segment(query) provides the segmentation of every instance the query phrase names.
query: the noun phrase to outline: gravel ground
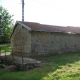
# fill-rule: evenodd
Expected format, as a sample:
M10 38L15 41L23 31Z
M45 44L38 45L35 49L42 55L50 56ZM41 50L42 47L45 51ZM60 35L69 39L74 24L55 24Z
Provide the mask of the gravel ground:
M12 52L7 52L5 53L0 53L0 56L5 56L5 54L8 55L12 54L10 53Z

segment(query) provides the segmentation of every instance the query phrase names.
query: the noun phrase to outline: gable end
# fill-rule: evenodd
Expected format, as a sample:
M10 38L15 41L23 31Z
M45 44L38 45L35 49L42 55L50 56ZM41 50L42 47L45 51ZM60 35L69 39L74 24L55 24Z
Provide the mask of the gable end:
M32 29L27 26L23 24L18 21L16 21L16 23L11 34L10 38L11 38L14 32L16 27L18 26L16 25L21 25L19 26L23 27L29 31L32 31L30 30Z

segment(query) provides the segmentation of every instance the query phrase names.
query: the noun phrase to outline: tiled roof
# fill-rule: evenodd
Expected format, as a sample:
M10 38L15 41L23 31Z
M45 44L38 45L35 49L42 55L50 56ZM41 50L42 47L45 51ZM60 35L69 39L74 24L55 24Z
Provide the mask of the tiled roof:
M47 25L38 23L30 22L25 22L17 21L21 23L21 24L25 24L24 25L29 27L29 29L30 27L32 31L39 31L52 32L58 32L67 33L80 34L80 27L73 27L69 26L67 27L61 26Z

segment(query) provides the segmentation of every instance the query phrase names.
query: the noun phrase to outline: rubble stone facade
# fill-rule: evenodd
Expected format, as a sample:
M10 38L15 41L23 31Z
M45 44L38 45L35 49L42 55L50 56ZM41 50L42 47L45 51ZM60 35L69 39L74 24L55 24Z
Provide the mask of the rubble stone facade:
M53 32L37 31L30 31L28 30L24 27L19 24L17 24L15 28L11 37L11 42L12 52L13 54L18 56L22 56L22 55L26 57L33 56L43 56L57 54L62 54L76 52L80 52L80 34L69 34L67 33Z

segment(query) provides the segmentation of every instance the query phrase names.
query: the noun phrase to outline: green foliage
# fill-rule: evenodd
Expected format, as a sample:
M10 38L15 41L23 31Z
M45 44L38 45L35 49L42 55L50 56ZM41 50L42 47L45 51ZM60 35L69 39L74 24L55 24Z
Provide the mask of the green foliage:
M2 35L4 36L1 35L0 38L0 43L6 43L10 42L10 36L13 25L13 23L12 25L13 21L12 16L14 15L10 15L8 11L4 8L1 6L0 7L0 28L2 28L2 33L0 33L0 34L4 34Z
M1 44L0 47L0 52L2 53L6 52L10 52L11 50L10 44Z
M80 53L77 53L73 54L64 54L53 56L43 57L39 57L36 59L44 61L47 63L43 66L38 68L36 68L32 70L27 71L13 72L8 72L1 69L0 70L0 79L3 80L80 80L80 75L79 77L80 73Z

